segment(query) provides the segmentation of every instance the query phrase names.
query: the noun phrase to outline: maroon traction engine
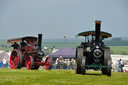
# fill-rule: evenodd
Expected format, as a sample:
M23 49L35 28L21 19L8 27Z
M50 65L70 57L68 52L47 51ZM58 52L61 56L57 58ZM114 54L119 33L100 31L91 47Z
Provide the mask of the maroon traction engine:
M38 34L38 39L37 37L29 36L20 38L10 39L9 38L8 43L12 43L13 50L10 56L10 67L13 69L20 69L22 67L26 67L28 69L38 69L40 65L41 66L44 66L46 70L50 70L52 66L51 58L47 56L48 57L44 57L44 52L43 52L41 47L42 39L42 34Z

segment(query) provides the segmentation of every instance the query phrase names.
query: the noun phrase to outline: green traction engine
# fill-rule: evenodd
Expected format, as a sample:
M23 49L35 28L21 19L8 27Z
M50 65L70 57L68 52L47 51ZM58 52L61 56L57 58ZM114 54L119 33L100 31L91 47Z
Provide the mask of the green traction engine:
M105 43L103 42L105 38L108 38L113 36L110 33L104 32L100 30L101 26L101 21L97 20L96 22L95 20L95 31L89 31L83 32L78 34L78 36L84 36L85 38L85 42L82 42L81 45L76 48L76 72L77 74L81 74L85 75L86 74L86 70L88 69L101 70L102 74L106 75L111 76L111 61L110 52L110 48L103 44Z

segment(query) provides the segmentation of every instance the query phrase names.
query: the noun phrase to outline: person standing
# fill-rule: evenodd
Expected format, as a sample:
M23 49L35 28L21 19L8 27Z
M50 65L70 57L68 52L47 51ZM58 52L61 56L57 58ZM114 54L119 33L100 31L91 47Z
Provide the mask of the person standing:
M120 65L120 69L122 73L123 71L123 67L124 65L122 59L120 59L119 63Z
M64 59L64 69L67 69L67 59Z
M115 71L118 72L119 72L119 63L117 61L115 64Z
M60 56L59 59L59 69L63 69L64 65L64 61L62 56Z
M58 69L58 57L55 62L55 69Z
M71 62L69 58L68 57L67 64L67 69L71 69Z
M3 67L6 68L7 66L7 61L5 57L2 61L3 63Z
M65 33L64 38L66 44L67 41L67 37Z
M75 59L71 59L71 68L74 69L75 69Z

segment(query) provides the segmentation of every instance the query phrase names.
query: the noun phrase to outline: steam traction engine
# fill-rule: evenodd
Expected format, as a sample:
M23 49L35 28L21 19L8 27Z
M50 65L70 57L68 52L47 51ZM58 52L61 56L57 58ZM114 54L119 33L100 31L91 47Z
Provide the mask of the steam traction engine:
M82 75L86 74L86 69L102 70L101 71L103 72L101 73L109 76L111 76L111 61L110 52L110 48L105 45L104 44L103 40L105 39L103 38L108 38L112 36L111 34L106 32L100 31L100 29L101 21L95 21L95 31L90 31L79 33L78 36L84 36L85 38L85 42L82 42L81 45L76 48L76 73L79 74L84 74Z
M42 39L42 34L38 34L38 39L37 37L29 36L20 38L10 39L9 38L8 43L12 43L13 50L10 56L10 67L13 69L20 69L22 67L26 67L28 69L38 69L40 65L41 66L43 66L44 65L46 70L50 70L52 65L52 63L50 57L44 57L44 52L43 52L41 47Z

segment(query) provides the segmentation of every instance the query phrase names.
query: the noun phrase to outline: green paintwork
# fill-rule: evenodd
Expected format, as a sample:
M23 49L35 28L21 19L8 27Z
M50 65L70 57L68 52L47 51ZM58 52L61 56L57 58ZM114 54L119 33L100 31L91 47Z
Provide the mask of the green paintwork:
M94 68L106 68L106 66L102 65L93 64L91 65L86 65L86 67L91 68L91 67Z

